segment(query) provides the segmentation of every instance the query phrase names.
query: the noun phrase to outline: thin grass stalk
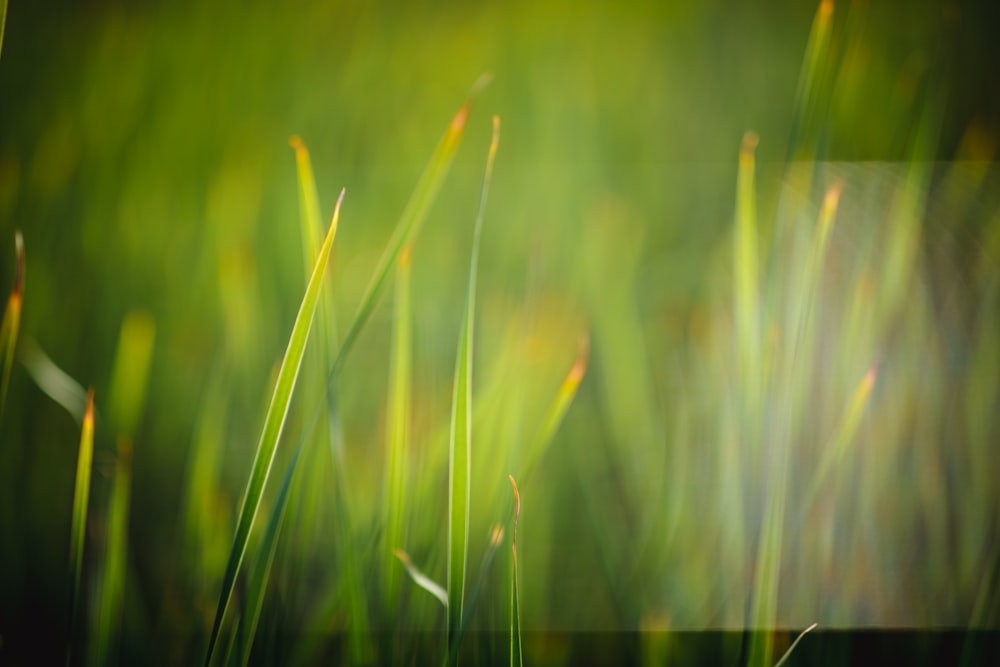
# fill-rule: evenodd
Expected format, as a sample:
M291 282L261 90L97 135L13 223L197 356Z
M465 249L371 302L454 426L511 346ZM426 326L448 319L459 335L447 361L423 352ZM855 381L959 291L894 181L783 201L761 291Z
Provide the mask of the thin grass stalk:
M19 358L31 378L40 390L65 409L78 424L82 424L86 409L87 391L76 381L62 370L47 356L34 339L26 335L20 348Z
M97 589L96 606L89 664L113 664L117 662L118 643L121 637L121 628L128 560L128 524L131 482L132 442L126 437L120 437L117 446L118 454L109 502L107 518L107 535L104 560Z
M462 622L468 549L472 444L472 399L471 395L476 283L480 237L486 202L499 140L500 117L494 116L492 138L488 153L479 206L475 224L463 319L456 362L449 453L449 500L447 566L448 613L447 624L447 647L450 652L458 649L453 644Z
M519 601L518 592L518 574L516 540L517 529L520 507L520 500L518 488L513 476L508 476L513 490L515 502L511 549L512 555L510 619L510 667L519 667L523 664L520 629Z
M338 200L329 229L298 312L281 365L273 394L266 414L260 439L257 447L249 481L241 506L234 540L227 565L205 663L211 664L216 643L231 600L233 589L243 561L252 525L258 511L264 487L268 478L285 421L308 339L330 252L338 225L340 208L344 194L343 190Z
M2 53L2 47L4 38L5 30L8 1L6 0L0 0L0 53Z
M94 441L94 392L92 388L88 393L87 404L82 426L77 466L71 529L70 558L69 556L71 591L69 610L70 618L69 625L69 647L67 663L70 662L76 629L79 625L80 587L87 519Z
M238 663L244 666L248 664L255 634L258 624L284 518L291 485L297 469L297 463L305 441L304 436L297 445L289 462L259 547L257 557L248 577L243 611L236 634Z
M0 328L0 345L3 349L3 362L2 379L0 379L0 419L2 419L17 342L20 323L24 285L25 261L23 238L20 231L15 231L15 248L16 264L13 288L9 297ZM0 41L2 41L2 25L0 25ZM6 13L6 0L4 0L3 12Z
M412 319L410 289L410 272L411 250L408 245L402 253L397 266L393 339L390 378L389 421L385 476L386 500L383 523L386 527L385 547L384 602L387 613L392 616L398 601L400 580L398 569L392 561L392 551L404 542L406 480L412 384Z
M589 359L590 343L589 335L585 334L580 339L577 356L573 364L567 373L546 413L541 426L529 446L521 474L522 483L529 479L536 465L552 440L568 410L586 373Z

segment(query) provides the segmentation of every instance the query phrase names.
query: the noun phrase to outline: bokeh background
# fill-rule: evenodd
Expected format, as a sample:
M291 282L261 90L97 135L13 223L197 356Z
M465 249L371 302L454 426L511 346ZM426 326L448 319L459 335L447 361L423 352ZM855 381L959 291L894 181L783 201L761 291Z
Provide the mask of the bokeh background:
M737 628L748 626L761 521L770 484L789 486L775 625L952 627L997 625L998 505L998 183L993 164L1000 119L1000 13L993 2L836 2L820 92L804 107L799 79L817 5L807 2L210 2L11 2L0 62L0 288L13 283L14 230L22 230L28 257L20 350L39 349L81 386L96 388L99 425L84 588L98 568L118 430L130 429L133 450L121 656L139 659L158 643L180 662L202 650L268 393L305 285L295 161L287 140L297 134L310 148L324 219L342 187L348 189L330 271L340 325L348 323L421 169L473 82L485 71L495 80L477 99L462 148L413 250L414 366L412 449L406 545L380 542L392 296L385 296L338 381L354 532L338 533L329 451L312 453L310 478L292 511L260 633L301 628L325 638L355 627L325 591L339 586L338 539L373 563L400 545L434 578L444 580L448 414L472 229L493 112L504 124L483 234L473 391L481 406L474 435L473 574L498 508L511 501L507 481L586 334L591 342L588 373L559 431L523 488L519 544L524 627L544 631ZM67 556L79 423L16 364L0 428L0 636L9 648L43 625L58 643L66 638ZM781 362L755 416L759 435L745 439L744 370L734 353L732 242L740 139L755 131L766 349L783 359L782 318L801 275L803 251L826 188L838 178L844 191L817 293L808 367ZM878 375L854 438L810 518L791 521L852 393L870 368ZM152 337L150 362L126 409L108 405L123 320ZM404 594L400 628L440 630L444 612L415 587ZM479 628L504 628L505 591L500 558L475 618ZM277 465L319 401L319 384L298 395ZM786 415L787 468L773 478L768 420ZM215 453L205 496L192 493L195 452L208 445ZM381 632L389 622L372 603L368 625ZM378 597L375 571L360 575L367 596Z

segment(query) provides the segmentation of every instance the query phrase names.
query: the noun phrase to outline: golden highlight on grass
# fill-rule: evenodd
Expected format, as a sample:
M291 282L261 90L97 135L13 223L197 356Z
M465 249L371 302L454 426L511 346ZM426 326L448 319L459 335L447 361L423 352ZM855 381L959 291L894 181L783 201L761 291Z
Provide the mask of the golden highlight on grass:
M448 613L447 626L447 644L450 652L457 652L457 646L453 645L462 623L468 552L472 441L472 376L476 283L481 230L492 172L499 141L500 119L494 115L492 137L488 153L480 200L475 224L462 327L458 348L454 384L449 452L449 500L447 566Z
M3 361L2 378L0 378L0 418L2 418L8 390L20 325L24 283L25 261L23 238L19 229L15 234L15 271L14 282L0 326L0 346L3 350ZM0 25L0 42L2 42L2 25ZM4 1L3 12L6 13L6 1Z
M251 474L239 514L236 532L227 565L206 657L206 664L212 663L215 646L231 599L236 580L242 565L252 525L258 511L264 488L272 466L278 442L282 432L309 335L329 257L338 224L340 209L344 194L342 189L330 226L299 309L280 368L252 465Z
M69 635L70 651L71 653L77 621L80 596L80 585L87 519L94 441L94 391L90 388L87 398L87 404L82 426L77 465L72 516L69 564L71 586Z

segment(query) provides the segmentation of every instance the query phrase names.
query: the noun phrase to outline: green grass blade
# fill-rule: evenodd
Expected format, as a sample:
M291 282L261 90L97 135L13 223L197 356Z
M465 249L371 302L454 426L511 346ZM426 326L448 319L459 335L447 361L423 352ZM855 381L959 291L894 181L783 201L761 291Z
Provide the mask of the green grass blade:
M580 340L577 357L560 386L555 397L546 414L539 431L531 443L527 452L521 475L522 483L528 478L556 432L572 402L587 370L589 355L589 336L585 335Z
M250 572L246 590L244 611L239 623L238 638L238 653L240 664L244 666L248 663L255 633L258 624L271 569L274 559L287 504L290 489L301 450L306 439L304 436L299 442L288 465L264 534L255 563Z
M0 0L0 53L2 53L2 47L5 31L7 8L8 3L7 0Z
M94 664L112 664L117 662L116 645L121 636L121 625L126 579L129 511L131 478L132 444L126 437L118 440L118 455L109 503L107 521L107 537L103 567L99 580L94 630L89 663Z
M831 470L846 458L856 434L862 417L868 404L877 379L877 369L874 365L866 373L854 391L831 440L825 448L823 456L813 475L807 495L801 509L801 514L803 518L808 514Z
M86 410L81 431L72 516L70 552L70 570L71 592L69 609L70 617L70 630L69 637L71 654L75 630L78 625L77 619L80 596L80 585L86 528L94 442L94 393L92 388L88 393Z
M412 363L412 318L410 292L410 268L411 250L408 245L402 253L397 267L393 340L393 348L391 361L388 436L385 477L386 495L385 515L383 519L386 531L384 552L389 559L386 563L384 579L386 608L391 615L397 603L399 588L399 573L391 558L393 550L404 542L406 475L408 464L408 451Z
M388 277L404 246L410 244L421 227L447 173L462 139L475 95L489 83L489 75L483 75L475 84L466 101L456 113L434 152L407 204L374 273L373 278L361 300L358 310L347 332L328 374L332 377L336 375L360 332L367 322L386 284Z
M813 623L799 634L780 659L775 665L775 667L782 667L786 663L793 651L806 634L817 627L818 623Z
M308 338L330 252L337 228L341 203L344 195L343 190L337 203L331 224L314 268L291 333L287 349L283 358L256 452L248 484L239 515L235 537L227 565L205 664L211 663L216 643L244 557L253 521L259 508L262 493L272 465L278 442L282 431Z
M472 373L476 282L480 237L486 201L499 139L499 117L494 116L492 138L488 154L479 207L475 224L462 330L460 334L455 373L449 455L449 520L447 560L448 617L447 626L447 644L450 650L458 650L452 645L462 621L468 549L471 469Z
M453 643L456 650L449 652L446 662L447 665L455 665L458 661L458 653L457 648L460 644L471 622L472 615L480 594L491 569L497 552L504 539L504 530L499 524L495 524L490 531L489 543L483 555L480 565L478 576L468 595L461 625Z
M5 404L17 341L21 315L25 261L25 257L22 234L17 230L15 237L16 266L14 283L0 327L0 345L3 349L3 362L2 379L0 379L0 419L2 417ZM0 42L2 42L2 24L0 24ZM6 1L4 1L3 12L6 13Z
M522 663L522 653L520 629L518 586L518 576L516 542L516 534L520 508L520 500L518 488L513 476L509 476L515 499L515 506L512 539L511 601L510 610L510 661L511 667L520 667Z
M411 559L407 553L399 549L395 549L394 554L400 561L412 579L418 586L426 591L439 600L446 609L448 608L448 595L444 588L435 582L422 572L413 564Z
M737 189L736 226L734 249L734 278L735 318L739 355L739 371L749 414L755 414L761 388L760 337L759 252L754 175L755 171L754 152L759 141L754 133L747 133L744 137L740 148Z
M108 414L112 427L117 430L117 434L129 436L135 433L145 402L149 372L155 337L155 325L151 315L141 311L132 311L127 314L122 322L109 391Z

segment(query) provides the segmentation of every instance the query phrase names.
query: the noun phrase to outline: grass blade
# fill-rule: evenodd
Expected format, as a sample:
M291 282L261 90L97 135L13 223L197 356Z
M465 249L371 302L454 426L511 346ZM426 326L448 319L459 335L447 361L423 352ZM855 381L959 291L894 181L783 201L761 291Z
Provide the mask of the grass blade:
M26 336L21 347L20 360L37 386L47 395L66 410L77 422L82 424L86 409L87 393L80 384L56 365L30 336Z
M240 664L244 666L248 663L255 633L259 619L285 513L289 492L301 450L306 439L304 436L299 442L290 461L269 518L267 526L259 548L259 553L248 578L244 611L240 621L238 633L238 654Z
M510 661L511 667L520 667L522 663L522 649L521 645L517 572L516 534L520 508L520 500L518 488L513 476L509 476L515 499L515 507L513 524L512 545L511 599L510 616L511 620L510 639Z
M120 639L122 614L126 579L129 511L131 478L132 444L127 437L118 440L118 454L108 509L106 552L98 586L96 610L90 664L113 664L118 662L115 643Z
M447 626L447 642L450 652L458 648L451 643L456 637L462 622L468 547L470 498L472 401L471 396L476 282L479 245L485 206L499 139L499 117L494 116L492 138L489 149L478 211L475 224L462 330L460 334L455 373L449 455L449 519L447 565L448 615Z
M15 237L16 266L14 283L0 327L0 344L3 348L3 362L2 379L0 379L0 419L3 414L18 335L21 312L24 281L25 257L22 234L17 230ZM0 42L2 42L2 23L0 23ZM6 12L6 0L1 11Z
M259 508L262 493L273 462L277 444L281 434L304 353L329 256L337 228L340 209L344 194L342 190L330 227L315 265L291 333L287 349L283 358L256 452L247 488L239 514L236 532L225 574L205 664L211 663L215 646L232 594L236 579L243 561L252 524Z
M757 226L754 176L755 172L754 152L759 141L753 132L744 135L740 148L737 191L736 227L734 249L734 278L735 318L739 355L739 373L747 403L747 411L751 416L756 414L760 391L761 364L760 359L760 318L758 230Z
M7 0L0 0L0 52L2 52L2 47L5 30L6 19L7 9L8 4Z
M542 426L529 447L521 474L522 482L529 477L538 461L555 434L575 396L576 392L586 373L588 365L590 345L588 335L584 335L580 340L577 357L562 383L542 422Z
M78 457L71 528L70 563L71 596L69 605L70 621L69 641L71 654L75 629L78 625L77 621L83 553L87 519L94 439L94 393L92 388L88 393L87 404L82 426Z
M111 379L108 404L109 420L119 435L130 436L134 434L144 407L155 334L155 325L151 315L141 311L132 311L127 314L122 323Z
M448 595L445 589L421 572L413 563L407 553L397 548L394 553L397 558L401 561L407 572L416 584L439 600L446 609L448 608Z
M383 520L386 527L386 553L390 558L385 567L385 602L390 615L397 604L399 585L398 571L391 561L391 550L403 543L406 473L408 465L408 451L411 385L412 319L410 292L410 268L411 250L408 245L401 254L397 268L393 341L390 384L388 437L385 479L387 501Z
M475 84L466 101L456 113L434 152L406 206L374 273L373 278L362 298L361 303L329 371L329 376L335 377L361 330L367 322L384 288L389 274L403 248L411 242L426 218L428 212L452 163L455 154L462 139L475 95L487 85L492 78L484 74Z
M814 623L802 631L792 643L780 659L775 665L775 667L782 667L787 661L789 657L798 644L803 638L804 636L812 630L817 627L818 623Z

